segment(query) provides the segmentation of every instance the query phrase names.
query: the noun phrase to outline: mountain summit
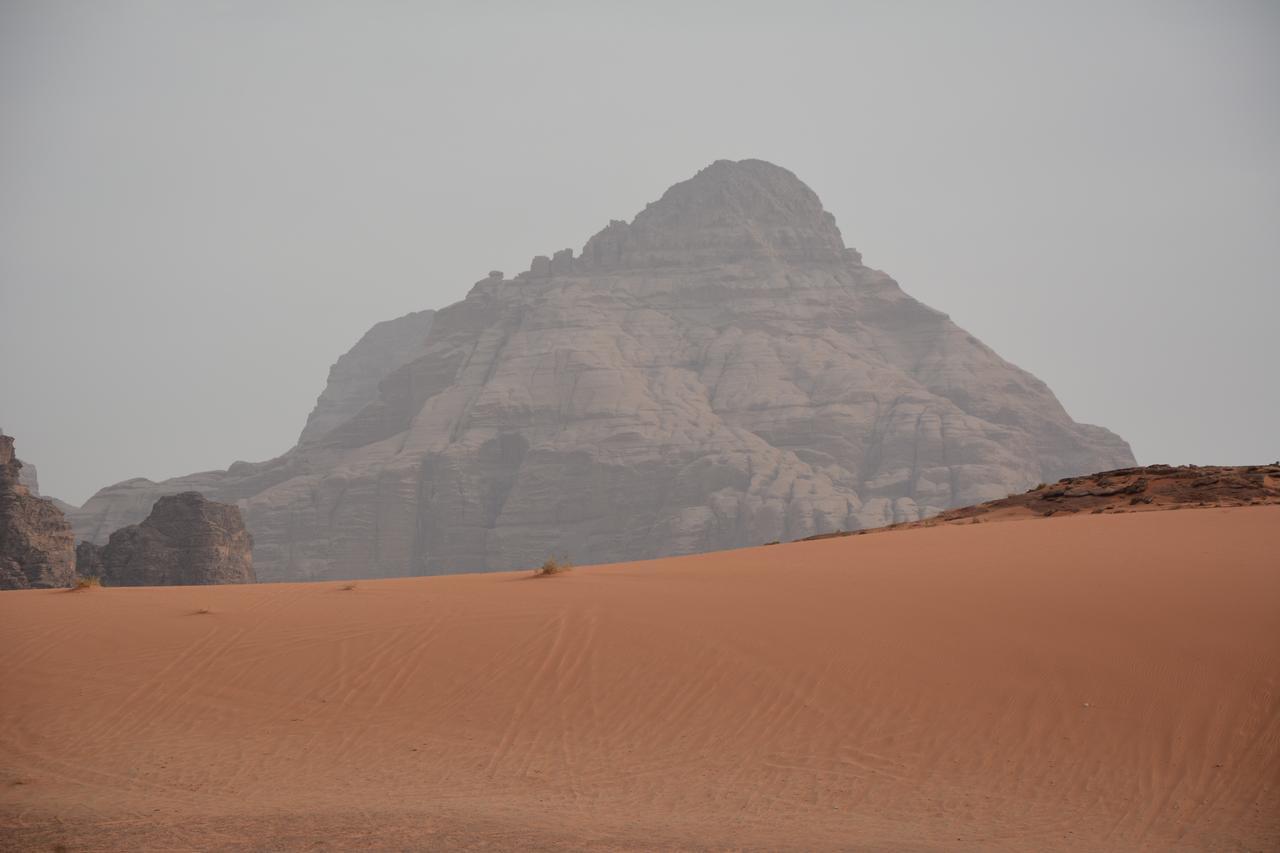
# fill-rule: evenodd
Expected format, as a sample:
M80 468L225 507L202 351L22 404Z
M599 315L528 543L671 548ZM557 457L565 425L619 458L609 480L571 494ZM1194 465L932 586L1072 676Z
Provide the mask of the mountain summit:
M569 249L533 259L529 270L509 279L494 271L457 304L376 327L336 364L298 446L277 459L156 483L135 479L100 491L73 518L80 536L94 541L141 518L160 495L192 490L241 506L255 543L253 562L262 580L348 578L523 568L554 554L582 562L605 562L734 547L917 519L1068 476L1134 464L1128 444L1104 428L1074 423L1044 383L1005 361L938 312L907 296L887 274L864 266L813 192L789 171L762 161L718 161L668 190L629 223L616 220L589 240L579 258Z
M592 238L583 250L583 269L596 271L734 261L752 257L788 261L839 260L846 250L833 216L825 211L817 195L790 171L761 160L719 161L671 188L658 200L639 213L631 224L615 222Z

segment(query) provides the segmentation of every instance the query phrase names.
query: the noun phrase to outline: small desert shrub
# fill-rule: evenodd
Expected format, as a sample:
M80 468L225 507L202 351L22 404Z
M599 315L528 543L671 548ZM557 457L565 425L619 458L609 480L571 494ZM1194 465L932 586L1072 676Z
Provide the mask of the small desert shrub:
M200 615L209 614L213 611L209 608L205 607L203 608L197 609L193 615Z
M569 571L573 565L566 559L549 558L538 568L534 570L534 577L549 577Z
M340 591L353 591L357 588L355 583L348 583L339 587Z
M86 590L92 588L101 586L101 579L96 576L88 576L84 577L77 577L71 589L80 590Z

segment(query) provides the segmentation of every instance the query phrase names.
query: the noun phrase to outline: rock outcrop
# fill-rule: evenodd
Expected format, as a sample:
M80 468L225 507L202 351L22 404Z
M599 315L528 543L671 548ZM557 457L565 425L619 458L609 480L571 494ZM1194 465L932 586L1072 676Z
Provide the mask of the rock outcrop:
M75 580L75 563L74 540L71 525L52 501L33 495L22 477L23 464L15 457L13 437L0 434L0 589L44 588L68 586Z
M882 530L894 530L942 524L978 523L1080 514L1111 514L1211 507L1232 507L1280 505L1280 465L1279 461L1268 465L1240 466L1180 466L1158 465L1127 468L1065 478L1053 484L1041 484L1028 491L985 503L949 510L922 521L895 524ZM810 540L879 532L873 528L820 534L805 538Z
M492 272L461 301L430 316L429 332L410 324L384 358L352 353L340 361L299 445L278 459L164 482L130 481L96 494L77 516L78 531L95 538L165 492L193 489L240 505L256 538L255 563L263 580L359 577L512 569L533 566L552 553L585 562L657 557L913 520L1079 473L1134 464L1128 444L1107 430L1074 422L1043 383L1004 360L941 314L906 295L888 275L864 265L812 191L784 168L751 161L719 161L672 188L629 223L616 220L588 241L580 257L565 249L538 258L514 280Z
M107 586L197 585L256 582L252 554L253 539L245 528L238 507L214 502L193 491L159 498L145 521L114 531L104 547L81 541L76 553L79 573L83 576L96 576Z
M27 488L29 494L34 497L42 497L39 487L38 472L36 466L32 463L21 460L16 461L20 464L18 482ZM0 427L0 438L7 435L4 430Z
M76 544L75 555L75 563L76 573L79 578L95 578L100 580L104 572L102 557L104 546L97 545L87 541L81 541Z

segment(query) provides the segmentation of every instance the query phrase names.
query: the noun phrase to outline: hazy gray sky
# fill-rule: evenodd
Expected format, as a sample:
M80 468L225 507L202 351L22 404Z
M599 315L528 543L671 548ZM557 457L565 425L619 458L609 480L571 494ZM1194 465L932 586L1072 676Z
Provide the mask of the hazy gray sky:
M1075 419L1109 426L1131 442L1141 462L1259 463L1280 457L1280 3L1268 2L676 3L78 2L0 0L0 424L39 467L43 491L79 504L97 488L131 476L164 477L274 456L293 444L333 362L375 321L455 302L490 269L523 270L532 255L581 244L611 218L626 218L714 159L760 157L792 169L816 191L863 258L1051 386Z

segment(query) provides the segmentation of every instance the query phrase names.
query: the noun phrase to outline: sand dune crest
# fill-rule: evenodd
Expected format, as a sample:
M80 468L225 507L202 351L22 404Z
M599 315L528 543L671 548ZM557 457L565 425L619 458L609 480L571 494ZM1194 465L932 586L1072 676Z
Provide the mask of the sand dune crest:
M975 850L1275 849L1280 843L1280 508L1255 507L950 526L576 570L538 582L511 574L319 584L14 592L0 597L0 839L14 850L64 843L72 849L397 848L645 849L673 848Z

